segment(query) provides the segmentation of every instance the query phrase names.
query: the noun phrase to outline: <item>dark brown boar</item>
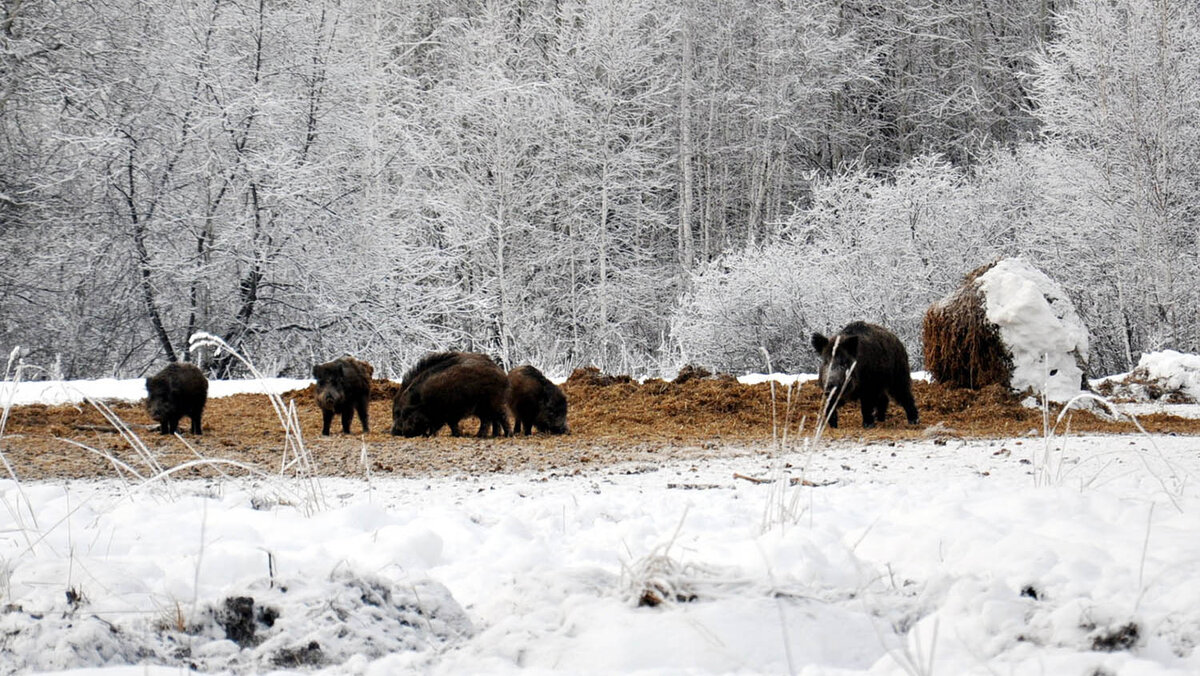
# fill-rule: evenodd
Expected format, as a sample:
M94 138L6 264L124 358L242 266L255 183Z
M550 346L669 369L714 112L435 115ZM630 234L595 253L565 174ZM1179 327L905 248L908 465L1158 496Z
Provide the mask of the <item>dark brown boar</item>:
M516 433L532 434L534 426L540 431L556 434L564 434L569 433L567 422L567 400L561 389L547 378L536 368L530 365L524 365L516 368L509 372L509 406L514 416Z
M835 429L838 425L837 408L847 401L859 400L861 407L864 428L874 427L876 421L885 421L889 396L905 409L909 424L918 424L919 418L911 390L911 376L907 353L901 341L889 330L877 325L857 321L849 324L835 337L827 338L819 333L812 334L812 345L821 357L819 381L828 404L823 414L828 415L828 424Z
M146 406L151 418L160 422L160 434L173 434L177 432L180 419L186 415L191 419L191 432L196 435L202 435L202 415L207 401L208 381L199 368L191 363L171 363L154 376L146 378L145 384L148 394Z
M316 380L316 401L322 412L323 420L322 435L329 436L331 423L335 414L341 415L343 433L349 434L351 422L357 410L363 433L369 432L368 415L368 405L371 389L371 378L373 374L373 367L368 363L349 356L344 356L335 360L313 366L313 376Z
M446 352L427 355L404 375L401 388L393 400L393 435L410 437L435 435L443 425L449 425L452 436L462 436L458 425L462 418L473 415L480 419L479 437L487 436L489 429L493 436L511 436L511 428L505 412L508 389L508 377L491 358L477 353Z

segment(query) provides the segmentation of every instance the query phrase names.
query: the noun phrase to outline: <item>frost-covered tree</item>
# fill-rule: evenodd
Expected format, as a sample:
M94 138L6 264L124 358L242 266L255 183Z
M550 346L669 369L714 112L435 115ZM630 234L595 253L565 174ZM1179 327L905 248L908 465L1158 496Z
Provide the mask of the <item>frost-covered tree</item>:
M1141 351L1169 347L1191 351L1200 347L1200 328L1194 310L1200 300L1200 240L1197 236L1197 208L1200 198L1200 100L1196 76L1200 71L1200 10L1194 4L1156 0L1120 0L1102 3L1079 3L1062 12L1059 29L1060 35L1037 65L1036 98L1052 162L1060 162L1061 168L1042 163L1043 173L1059 184L1072 182L1067 199L1056 204L1087 229L1072 236L1090 250L1084 253L1093 269L1075 279L1099 299L1089 323L1114 328L1125 369L1134 366ZM1100 353L1109 355L1116 346L1102 347Z
M886 180L861 172L850 172L816 184L811 207L795 212L780 241L761 249L750 249L702 270L672 321L672 334L686 358L722 368L741 369L761 367L758 347L767 347L783 368L809 365L808 337L812 331L834 332L850 321L864 320L884 325L896 332L908 348L914 367L920 367L920 323L928 305L958 284L965 272L1006 252L1011 239L1002 220L987 217L965 172L935 157L922 156L911 161Z
M672 19L657 15L657 0L642 0L621 5L581 1L564 3L559 7L564 29L551 59L556 86L566 98L551 161L558 186L557 220L538 236L563 243L561 252L550 251L541 274L528 280L538 297L544 298L538 309L555 316L543 325L565 344L564 356L570 360L585 358L605 368L628 369L638 356L651 353L661 340L661 317L673 301L679 269L671 253L673 205L663 188L672 183L671 160L675 155L670 119L662 113L673 105L673 83L659 63L677 27ZM557 303L554 288L566 291Z
M837 2L723 2L692 0L681 5L680 38L679 140L680 220L688 235L681 240L694 251L682 259L708 261L729 248L771 241L776 227L808 193L810 172L841 166L842 159L854 154L847 136L857 132L858 121L844 126L838 109L841 92L871 80L878 74L871 54L859 45L854 29L839 26Z

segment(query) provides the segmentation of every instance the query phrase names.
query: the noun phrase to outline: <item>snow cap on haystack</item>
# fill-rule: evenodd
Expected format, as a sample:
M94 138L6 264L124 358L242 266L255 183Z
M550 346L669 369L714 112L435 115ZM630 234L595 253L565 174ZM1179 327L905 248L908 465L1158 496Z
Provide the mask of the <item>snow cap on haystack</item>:
M1088 355L1088 333L1062 287L1021 258L1007 258L970 272L960 290L931 306L925 317L926 367L938 381L977 388L995 382L1005 383L1016 392L1030 390L1055 402L1064 402L1079 394L1084 384Z

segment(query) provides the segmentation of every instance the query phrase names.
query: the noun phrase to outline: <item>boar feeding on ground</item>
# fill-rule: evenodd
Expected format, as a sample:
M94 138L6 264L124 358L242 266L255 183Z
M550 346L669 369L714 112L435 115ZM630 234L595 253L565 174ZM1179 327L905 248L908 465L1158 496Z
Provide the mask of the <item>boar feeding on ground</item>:
M202 414L207 401L208 381L199 368L189 363L172 363L153 376L146 378L145 384L148 394L146 406L150 416L160 423L160 433L165 434L173 434L177 431L180 419L187 415L191 421L191 432L196 435L202 435Z
M911 377L907 353L902 343L892 332L878 325L858 321L848 324L836 337L827 338L819 333L812 334L812 345L821 357L819 383L829 404L823 414L827 414L829 427L838 427L837 407L846 402L856 400L860 401L864 428L872 428L876 421L885 421L889 395L904 409L910 424L918 424L919 418L911 390Z
M368 363L349 356L344 356L335 360L313 366L313 376L316 380L316 401L322 412L323 420L322 435L329 436L331 423L335 414L341 414L343 433L348 434L355 411L357 411L361 424L363 433L369 432L368 417L368 404L371 388L372 366Z
M435 435L443 425L449 425L452 436L462 436L458 425L462 418L473 415L480 419L479 437L487 436L489 429L493 436L511 436L511 428L505 412L508 393L508 377L493 360L485 355L474 353L447 352L430 354L421 359L403 378L402 386L393 401L393 435L410 437Z
M561 389L547 378L536 368L530 365L524 365L516 368L509 372L509 405L515 420L515 428L517 433L531 434L535 426L540 431L556 434L569 433L567 422L567 400Z

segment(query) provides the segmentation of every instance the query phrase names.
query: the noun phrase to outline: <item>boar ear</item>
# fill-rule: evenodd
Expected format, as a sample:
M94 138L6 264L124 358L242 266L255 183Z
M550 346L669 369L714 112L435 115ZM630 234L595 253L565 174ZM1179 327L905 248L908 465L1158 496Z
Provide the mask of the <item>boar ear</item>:
M319 364L313 366L312 372L313 378L319 380L321 377L321 365Z
M838 350L851 357L856 357L858 352L859 344L859 336L855 335L841 337Z
M813 347L818 353L822 353L829 342L829 341L826 337L819 333L814 332L811 337L811 343Z

